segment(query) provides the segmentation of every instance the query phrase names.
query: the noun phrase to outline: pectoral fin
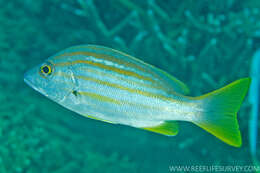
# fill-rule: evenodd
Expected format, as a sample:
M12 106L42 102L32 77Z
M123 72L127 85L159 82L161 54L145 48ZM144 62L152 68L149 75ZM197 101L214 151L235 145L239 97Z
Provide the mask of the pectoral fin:
M106 120L94 117L95 116L88 115L84 115L87 117L91 119L102 121L108 123L115 124L117 124L111 121Z
M169 121L165 122L157 126L152 127L148 127L142 128L142 129L150 131L164 135L170 136L174 136L177 135L178 131L178 126L177 122L173 121Z

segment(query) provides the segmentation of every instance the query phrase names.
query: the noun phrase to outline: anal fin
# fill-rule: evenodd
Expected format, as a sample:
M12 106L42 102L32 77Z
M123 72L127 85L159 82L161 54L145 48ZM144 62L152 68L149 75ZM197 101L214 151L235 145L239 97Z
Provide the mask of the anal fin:
M142 129L150 131L164 135L169 136L173 136L177 135L178 131L178 123L175 121L166 121L161 124L157 126L152 127L148 127L142 128Z

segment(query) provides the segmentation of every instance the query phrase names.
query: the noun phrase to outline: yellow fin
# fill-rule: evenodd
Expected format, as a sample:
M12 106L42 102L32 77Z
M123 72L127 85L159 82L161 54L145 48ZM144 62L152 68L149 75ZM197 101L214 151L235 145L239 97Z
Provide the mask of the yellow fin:
M114 122L110 121L97 118L89 115L85 115L86 117L96 120L103 121L103 122L115 124Z
M174 121L168 121L166 122L165 122L157 126L152 127L148 127L142 128L142 129L150 131L164 135L170 136L174 136L177 135L178 131L178 123Z
M90 49L95 50L101 50L114 56L118 58L124 58L124 60L127 60L128 58L133 59L131 60L147 65L145 66L149 66L155 73L161 77L163 81L165 81L167 85L171 86L174 92L186 95L189 94L190 91L188 87L181 81L175 77L165 71L158 68L150 64L148 64L132 56L117 50L102 46L96 45L88 45L84 46L84 44L83 47L90 48ZM73 48L78 48L82 47L82 46L78 46L76 47Z
M165 75L165 77L169 83L169 86L170 84L173 88L175 92L186 95L190 93L190 91L188 87L181 81L175 77L164 71L160 69L157 69L157 71L161 71L159 72Z
M232 83L222 88L205 95L194 98L201 102L205 110L201 115L201 117L191 121L205 130L214 135L218 138L231 146L240 147L242 144L241 136L237 119L237 113L247 93L250 84L251 78L243 78Z

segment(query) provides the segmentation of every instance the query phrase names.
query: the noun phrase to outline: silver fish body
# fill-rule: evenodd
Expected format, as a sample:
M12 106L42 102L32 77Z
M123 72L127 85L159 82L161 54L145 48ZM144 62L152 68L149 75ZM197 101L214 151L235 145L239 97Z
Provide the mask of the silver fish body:
M51 57L42 64L28 72L25 76L25 81L31 86L46 96L65 107L82 115L89 116L115 123L130 125L136 127L147 127L157 125L166 120L185 120L185 114L189 114L192 104L187 105L181 104L180 99L189 101L176 92L184 93L189 91L184 84L169 75L165 72L121 52L100 46L84 45L69 48ZM38 72L40 67L48 63L53 69L53 74L44 78ZM38 74L38 78L31 74Z
M208 131L230 145L241 146L241 139L236 118L236 114L248 89L250 79L247 78L239 80L223 88L199 97L191 97L185 96L189 91L187 87L180 81L166 72L146 63L124 53L113 49L94 45L81 45L68 48L50 57L43 63L30 70L25 74L24 81L33 88L49 98L67 108L84 116L112 123L128 125L135 127L141 128L165 135L175 135L178 130L175 121L179 120L192 122ZM228 123L232 125L235 134L225 133ZM219 114L222 116L208 117L208 113L215 114Z

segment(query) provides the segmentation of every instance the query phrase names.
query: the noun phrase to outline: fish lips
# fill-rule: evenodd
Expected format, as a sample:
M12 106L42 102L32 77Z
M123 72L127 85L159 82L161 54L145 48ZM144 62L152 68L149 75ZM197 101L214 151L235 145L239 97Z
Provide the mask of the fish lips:
M39 87L37 87L37 76L35 74L35 70L34 69L27 71L24 75L24 82L32 88L38 92L39 92L44 95L46 95L46 93Z

